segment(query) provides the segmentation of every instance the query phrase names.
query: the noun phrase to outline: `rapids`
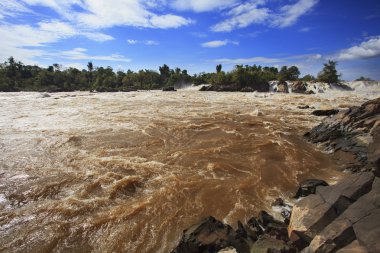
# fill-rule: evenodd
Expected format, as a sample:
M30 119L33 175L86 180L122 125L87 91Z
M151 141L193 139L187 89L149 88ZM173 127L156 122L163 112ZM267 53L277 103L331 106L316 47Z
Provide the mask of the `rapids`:
M320 122L321 118L310 115L311 109L301 110L296 106L307 105L320 109L358 105L370 98L378 97L380 93L335 92L313 95L258 93L228 93L200 92L189 89L176 92L151 91L123 93L90 93L86 92L58 93L45 97L38 93L0 93L0 252L169 252L180 238L182 230L206 216L211 215L233 225L239 220L249 219L262 209L269 210L273 199L280 196L290 202L299 181L309 178L320 178L332 183L344 175L339 171L347 161L337 159L303 140L302 134Z

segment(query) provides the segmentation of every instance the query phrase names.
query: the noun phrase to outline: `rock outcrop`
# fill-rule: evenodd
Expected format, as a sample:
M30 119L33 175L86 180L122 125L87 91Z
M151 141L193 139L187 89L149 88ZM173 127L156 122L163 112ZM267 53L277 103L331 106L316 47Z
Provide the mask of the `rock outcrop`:
M353 172L364 171L373 171L377 174L380 169L380 113L380 98L369 101L358 107L352 107L333 116L325 119L321 124L315 127L309 132L305 134L305 138L314 143L322 143L326 149L335 151L338 156L340 151L346 155L349 154L353 157L352 163L346 169Z
M365 173L354 174L347 177L337 184L329 187L317 187L317 192L303 199L294 205L289 227L288 226L289 238L295 243L301 241L305 247L303 252L308 253L321 252L326 253L339 251L344 252L350 249L359 249L363 252L380 252L380 242L377 240L380 235L380 179L376 177L370 172L363 172Z

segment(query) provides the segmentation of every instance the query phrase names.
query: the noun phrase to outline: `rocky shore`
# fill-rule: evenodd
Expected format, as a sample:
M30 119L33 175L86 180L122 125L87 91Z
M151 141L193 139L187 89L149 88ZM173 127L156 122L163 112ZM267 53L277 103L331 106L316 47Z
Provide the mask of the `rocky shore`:
M278 220L265 211L261 211L257 217L253 217L244 223L238 221L236 230L213 217L208 217L184 231L181 239L177 246L173 249L172 253L220 252L229 253L237 252L242 253L265 252L299 252L310 253L319 252L323 253L336 252L342 253L355 252L380 252L380 186L380 98L366 102L358 107L352 107L347 110L334 113L324 119L321 124L305 134L305 138L309 141L320 145L322 149L334 152L338 160L341 156L350 157L351 162L346 169L349 174L336 184L330 186L324 181L316 179L310 179L300 183L299 188L295 195L295 203L292 207L282 199L278 199L272 204L281 210L282 220Z

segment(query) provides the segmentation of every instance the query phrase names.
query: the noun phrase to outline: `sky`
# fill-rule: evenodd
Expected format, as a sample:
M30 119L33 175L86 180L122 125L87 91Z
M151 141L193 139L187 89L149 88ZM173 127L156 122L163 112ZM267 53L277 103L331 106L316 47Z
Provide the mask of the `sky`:
M163 64L188 70L190 74L215 71L216 64L222 64L224 71L232 70L236 64L271 66L296 65L300 70L302 75L311 74L316 75L329 59L338 61L337 69L344 80L352 80L362 76L380 80L380 0L374 0L219 0L30 0L0 0L0 63L12 56L26 64L35 64L47 66L57 63L65 67L86 68L87 62L92 61L95 66L112 66L115 71L122 70L157 69Z

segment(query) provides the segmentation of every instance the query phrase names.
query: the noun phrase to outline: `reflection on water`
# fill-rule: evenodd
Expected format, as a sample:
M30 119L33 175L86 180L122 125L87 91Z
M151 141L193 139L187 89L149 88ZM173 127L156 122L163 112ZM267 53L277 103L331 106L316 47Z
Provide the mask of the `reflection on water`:
M330 154L323 153L303 141L302 134L321 119L310 115L310 110L301 110L296 107L305 104L319 108L344 107L363 102L366 96L352 93L330 94L310 96L287 94L227 93L201 92L181 90L175 93L147 92L92 94L84 92L55 94L45 99L36 93L0 94L0 252L168 252L180 237L182 230L207 215L212 215L231 224L249 218L262 209L269 209L271 200L279 195L290 200L298 181L314 177L334 181L342 175L335 170L343 166L344 161L338 161Z

